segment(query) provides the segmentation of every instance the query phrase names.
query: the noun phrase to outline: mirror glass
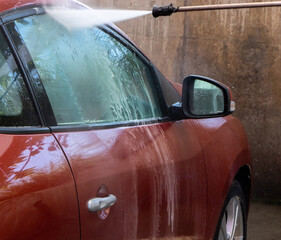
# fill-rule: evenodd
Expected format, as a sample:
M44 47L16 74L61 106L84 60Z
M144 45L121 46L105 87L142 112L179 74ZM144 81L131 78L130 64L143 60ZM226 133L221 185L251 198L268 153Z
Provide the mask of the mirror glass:
M191 106L190 107L192 114L197 115L214 115L223 113L224 111L225 104L224 103L224 97L223 90L215 85L211 83L202 80L196 79L194 82L193 94L189 95L191 96L190 102Z

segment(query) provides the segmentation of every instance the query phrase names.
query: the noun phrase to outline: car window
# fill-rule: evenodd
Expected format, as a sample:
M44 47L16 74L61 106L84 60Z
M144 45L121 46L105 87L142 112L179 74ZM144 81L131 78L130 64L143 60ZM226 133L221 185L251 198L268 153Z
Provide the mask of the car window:
M15 21L15 27L22 37L27 47L42 81L53 109L58 125L117 122L146 119L155 119L163 117L156 88L148 64L139 57L138 55L123 44L108 31L98 28L76 30L71 32L47 15L37 15Z
M7 44L2 32L0 32L0 94L0 127L31 126L40 126L39 121L27 89L25 85L21 74L17 66L10 49Z

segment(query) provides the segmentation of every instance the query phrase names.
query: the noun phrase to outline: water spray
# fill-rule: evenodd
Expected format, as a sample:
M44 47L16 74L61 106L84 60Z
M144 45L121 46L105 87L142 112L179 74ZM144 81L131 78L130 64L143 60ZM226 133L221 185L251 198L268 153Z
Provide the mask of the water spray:
M127 20L151 14L151 11L127 10L123 10L97 9L99 10L89 8L77 9L66 6L54 7L50 7L47 5L43 8L45 8L46 13L58 22L64 26L70 31L85 28L89 28L106 24L109 24L113 22L118 22Z
M276 7L281 6L281 1L276 1L272 2L264 2L244 3L227 4L209 5L191 6L175 7L171 4L167 6L154 6L152 11L152 15L156 18L160 16L169 16L173 14L173 13L182 12L196 11L215 10L235 9L252 8L253 8Z

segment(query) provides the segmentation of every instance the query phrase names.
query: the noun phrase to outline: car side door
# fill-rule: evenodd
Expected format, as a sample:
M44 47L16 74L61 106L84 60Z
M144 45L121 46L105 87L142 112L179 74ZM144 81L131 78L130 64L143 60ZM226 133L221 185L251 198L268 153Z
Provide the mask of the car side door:
M1 27L0 34L0 213L1 217L0 232L1 239L5 240L20 239L24 240L31 239L71 239L76 240L80 239L79 213L78 208L77 196L74 179L66 159L58 143L54 137L50 132L49 128L45 127L40 118L29 87L24 75L14 59L13 51L7 42Z
M204 158L203 153L191 120L174 121L168 118L168 108L155 70L150 62L127 40L109 27L82 29L69 33L46 15L39 15L17 20L11 28L16 36L20 34L25 47L20 53L31 78L40 102L40 97L47 96L53 113L45 113L48 124L68 159L76 181L79 201L82 239L137 239L182 236L203 239L206 217L207 190ZM171 86L171 91L175 91Z

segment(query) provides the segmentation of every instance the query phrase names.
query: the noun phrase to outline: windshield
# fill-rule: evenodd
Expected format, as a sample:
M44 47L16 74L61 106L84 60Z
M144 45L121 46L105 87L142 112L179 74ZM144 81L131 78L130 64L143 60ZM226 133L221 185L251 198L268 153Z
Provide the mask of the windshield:
M57 123L60 125L126 121L144 119L153 119L163 117L149 65L107 30L99 28L68 30L48 15L44 14L27 17L16 21L8 26L14 38L19 38L21 42L18 47L20 53L27 63L31 75L34 79L40 77L53 109ZM24 51L25 45L29 51Z

